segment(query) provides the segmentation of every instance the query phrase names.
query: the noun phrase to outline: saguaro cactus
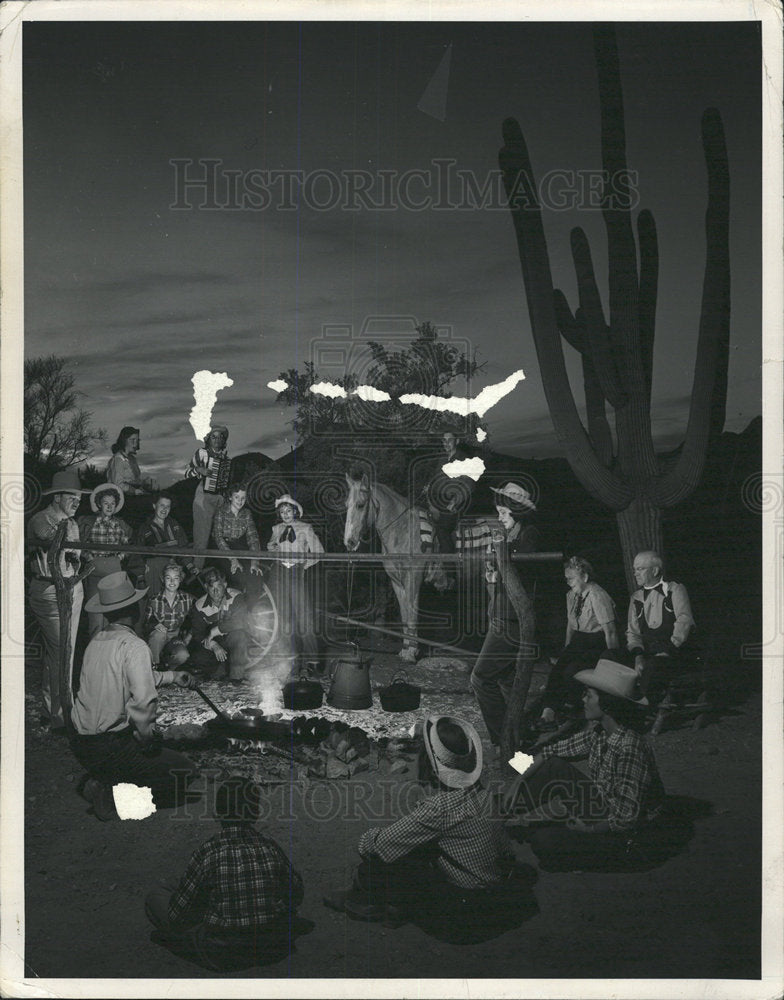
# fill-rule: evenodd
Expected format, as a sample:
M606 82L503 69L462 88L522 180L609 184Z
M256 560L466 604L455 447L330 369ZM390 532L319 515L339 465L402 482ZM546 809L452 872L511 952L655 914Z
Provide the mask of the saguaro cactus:
M587 238L581 228L572 230L571 243L579 290L579 306L573 315L561 291L554 291L540 208L525 140L517 120L506 119L499 159L515 228L531 323L545 393L557 436L578 479L593 496L616 512L629 588L633 585L631 566L635 552L646 549L662 550L661 509L676 505L693 491L701 477L709 441L722 430L725 418L730 306L729 233L729 174L722 122L717 110L708 108L702 118L702 137L708 177L708 201L706 215L706 260L697 351L686 437L676 459L665 469L655 454L650 425L651 379L658 276L658 246L652 213L643 210L637 219L638 253L629 206L620 204L613 180L627 175L623 103L615 30L602 26L594 31L601 109L601 146L606 181L601 205L608 239L610 324L604 318ZM566 373L561 336L582 353L588 429L583 428ZM614 413L616 446L613 450L606 403Z

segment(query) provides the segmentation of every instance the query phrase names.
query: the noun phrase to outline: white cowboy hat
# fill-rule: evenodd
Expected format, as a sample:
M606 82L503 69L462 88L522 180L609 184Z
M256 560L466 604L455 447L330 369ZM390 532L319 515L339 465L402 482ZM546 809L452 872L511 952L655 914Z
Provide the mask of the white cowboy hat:
M497 495L495 503L499 503L499 498L505 498L511 501L515 505L536 511L536 506L533 501L529 492L514 482L510 482L500 488L490 488Z
M648 699L640 694L637 673L630 668L608 659L600 659L593 670L584 670L577 673L572 677L575 681L584 685L642 706L648 706Z
M147 592L148 588L136 589L126 572L116 572L108 575L98 581L96 594L85 603L84 607L87 612L98 613L116 610L138 602Z
M47 489L42 491L41 495L44 496L51 494L66 493L77 495L87 494L91 491L81 488L77 469L72 468L59 471L54 474L52 481L52 485Z
M470 788L478 779L482 770L483 761L481 740L475 728L468 722L453 717L432 715L425 718L423 728L424 746L437 777L445 786L452 788ZM470 748L468 754L459 754L448 748L442 741L437 731L437 724L443 720L460 728L467 739Z
M300 517L303 517L303 508L298 502L286 493L275 501L275 505L276 511L282 504L287 504L297 509Z
M90 496L90 506L93 512L99 513L98 499L103 492L110 490L119 495L119 499L115 508L114 514L119 512L124 505L124 493L122 488L112 483L103 483L96 487L92 492Z

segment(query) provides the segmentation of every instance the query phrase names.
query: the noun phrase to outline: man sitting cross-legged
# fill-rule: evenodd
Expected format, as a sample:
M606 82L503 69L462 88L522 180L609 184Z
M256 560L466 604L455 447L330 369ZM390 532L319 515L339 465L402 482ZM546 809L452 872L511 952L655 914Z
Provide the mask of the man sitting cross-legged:
M295 936L312 928L310 922L295 919L296 910L303 900L303 882L278 844L254 828L260 809L260 787L241 777L231 777L218 787L215 802L215 814L221 825L220 832L198 848L174 892L156 888L146 897L146 914L158 931L152 937L158 942L210 969L223 971L268 964L284 957L292 950Z

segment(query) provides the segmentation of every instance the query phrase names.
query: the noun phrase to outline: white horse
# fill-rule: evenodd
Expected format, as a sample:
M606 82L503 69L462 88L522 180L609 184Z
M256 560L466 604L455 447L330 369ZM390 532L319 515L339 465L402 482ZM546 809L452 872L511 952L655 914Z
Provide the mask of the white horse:
M346 476L349 491L344 536L345 547L350 552L356 551L362 539L369 537L371 528L375 528L380 540L383 554L420 554L427 551L423 546L423 531L434 539L433 528L422 509L411 505L395 491L382 484L371 485L366 473L357 472ZM391 581L399 606L405 635L400 657L409 662L415 662L417 649L416 634L418 622L420 588L424 578L440 589L445 585L446 579L440 564L414 560L408 565L395 561L383 561L384 568Z

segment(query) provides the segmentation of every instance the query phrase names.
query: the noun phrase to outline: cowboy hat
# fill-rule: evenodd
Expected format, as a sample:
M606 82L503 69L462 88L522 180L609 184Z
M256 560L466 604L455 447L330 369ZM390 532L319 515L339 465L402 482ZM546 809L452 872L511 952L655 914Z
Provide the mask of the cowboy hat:
M477 781L481 773L483 761L481 740L475 728L468 722L453 717L432 715L425 718L423 728L424 746L437 778L446 786L452 788L469 788ZM461 754L450 748L442 739L437 730L438 724L446 722L460 729L466 738L470 748L468 753ZM447 743L451 742L448 737L444 737Z
M85 610L92 613L101 613L120 609L138 602L147 592L148 588L136 589L125 571L107 575L98 581L96 594L85 603Z
M42 496L51 494L66 493L76 494L80 495L89 493L90 491L81 488L77 469L73 468L63 470L55 473L52 480L52 485L46 490L42 490Z
M99 513L99 508L98 501L102 493L106 492L110 490L119 497L114 513L118 513L122 508L124 504L124 491L119 487L112 483L103 483L96 487L92 492L90 496L90 506L93 512Z
M516 506L536 511L536 506L533 501L529 492L514 482L510 482L500 488L490 488L496 495L496 504L502 498L509 500Z
M638 676L634 670L609 659L603 658L597 662L595 669L580 671L574 675L573 679L577 682L594 689L632 702L641 706L648 706L648 699L640 694L638 684Z
M288 494L286 494L275 500L275 505L276 511L282 504L288 504L297 509L300 517L303 515L303 509L301 505Z

